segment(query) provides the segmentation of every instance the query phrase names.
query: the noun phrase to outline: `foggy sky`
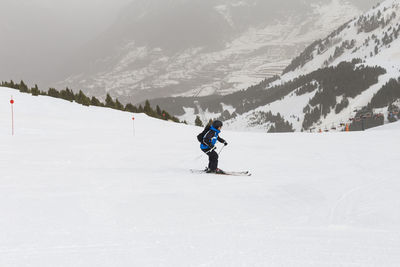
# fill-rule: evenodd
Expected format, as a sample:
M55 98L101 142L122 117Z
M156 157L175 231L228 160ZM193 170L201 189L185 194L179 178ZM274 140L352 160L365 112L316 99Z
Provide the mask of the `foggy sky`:
M0 0L0 80L12 80L18 81L22 79L29 84L38 83L39 86L47 87L49 81L53 81L56 76L60 75L59 70L63 63L73 56L75 52L106 30L118 17L122 9L134 0ZM371 3L379 0L351 0L352 2Z
M131 0L0 0L0 80L6 80L13 79L18 81L22 79L31 83L36 82L45 84L48 78L54 75L55 66L69 58L72 53L102 32L115 20L119 12Z

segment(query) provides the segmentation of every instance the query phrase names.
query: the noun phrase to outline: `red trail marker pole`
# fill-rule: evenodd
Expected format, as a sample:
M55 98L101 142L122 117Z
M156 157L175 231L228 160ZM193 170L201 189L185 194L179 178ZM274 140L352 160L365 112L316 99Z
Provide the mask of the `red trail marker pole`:
M14 101L12 95L11 98L10 102L11 106L11 111L12 127L12 136L14 136L14 116L13 107Z

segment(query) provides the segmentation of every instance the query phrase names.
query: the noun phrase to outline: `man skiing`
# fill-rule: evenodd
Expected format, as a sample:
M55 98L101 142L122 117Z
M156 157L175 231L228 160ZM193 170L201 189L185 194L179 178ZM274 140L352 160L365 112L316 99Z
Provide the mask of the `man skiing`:
M223 170L218 169L218 153L215 151L216 147L215 145L217 141L221 142L226 146L229 144L219 136L223 123L217 120L212 123L212 126L207 126L204 130L198 137L198 138L201 143L200 148L205 153L209 156L209 164L206 170L207 173L211 173L224 174Z

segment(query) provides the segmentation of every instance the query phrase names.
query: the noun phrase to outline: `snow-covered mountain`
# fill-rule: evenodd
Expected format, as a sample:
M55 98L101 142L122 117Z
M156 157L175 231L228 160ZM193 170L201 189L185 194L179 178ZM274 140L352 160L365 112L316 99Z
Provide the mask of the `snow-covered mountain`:
M119 18L111 28L88 46L71 64L73 70L68 71L71 75L56 86L69 86L77 90L81 89L94 96L103 96L108 92L124 101L137 103L146 99L176 95L192 96L197 95L226 94L246 88L276 74L280 74L289 63L291 59L313 41L324 36L346 21L360 14L365 7L375 1L316 0L308 1L289 0L283 1L240 0L235 1L215 0L136 0L121 13Z
M200 151L196 136L202 128L152 119L142 114L135 114L135 136L133 132L131 113L96 107L87 107L59 99L42 96L36 97L6 88L0 88L0 211L1 215L0 266L67 267L191 266L272 266L319 267L323 266L392 267L400 266L400 238L399 234L400 217L399 142L400 124L395 124L381 130L343 134L306 134L300 133L268 135L264 134L223 131L222 135L229 143L220 156L220 166L224 169L247 169L252 171L253 177L233 177L191 174L189 168L203 168L208 158ZM11 111L8 102L14 95L15 136L11 136ZM178 140L172 144L165 140Z
M268 85L267 88L272 88L280 85L285 87L294 81L298 81L305 76L305 80L281 99L260 107L230 122L232 126L244 123L242 119L248 122L252 121L254 126L263 120L259 118L265 116L265 112L280 113L284 119L293 125L294 130L342 130L347 122L359 129L361 123L370 124L365 127L378 125L395 119L400 107L400 2L396 0L387 0L361 16L345 24L324 39L315 42L310 46L287 67L280 79ZM342 62L354 62L354 67L346 66ZM325 68L327 76L322 78L320 74ZM261 123L263 127L271 127L265 123Z
M368 128L396 119L400 105L400 14L400 3L396 0L387 0L364 14L347 22L323 39L318 40L308 47L285 68L284 73L280 78L265 81L244 91L225 96L193 99L167 99L153 102L164 106L188 121L192 123L197 114L205 120L221 116L233 128L257 128L263 130L276 130L276 124L280 130L341 130L349 123L353 129Z

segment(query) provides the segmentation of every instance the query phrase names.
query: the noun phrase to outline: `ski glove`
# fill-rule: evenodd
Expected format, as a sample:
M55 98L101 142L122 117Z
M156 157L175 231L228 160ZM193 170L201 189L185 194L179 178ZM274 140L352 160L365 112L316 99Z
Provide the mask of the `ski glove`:
M229 144L225 141L224 144L226 146Z

